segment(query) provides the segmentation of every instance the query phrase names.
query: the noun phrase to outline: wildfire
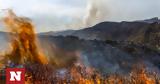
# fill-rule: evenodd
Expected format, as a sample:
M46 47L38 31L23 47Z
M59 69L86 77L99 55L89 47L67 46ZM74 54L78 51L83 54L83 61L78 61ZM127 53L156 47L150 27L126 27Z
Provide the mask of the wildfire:
M124 75L124 76L117 74L112 74L104 75L101 73L90 67L86 67L83 63L77 64L79 65L74 64L68 68L64 70L57 71L54 69L54 65L50 64L48 63L50 63L47 58L43 53L40 53L40 49L38 47L36 43L36 36L34 31L34 27L29 19L16 16L13 12L12 10L8 10L8 14L4 19L4 21L7 27L11 33L10 32L11 40L11 45L12 49L11 52L5 55L6 57L7 62L9 60L15 64L20 65L24 65L26 69L26 84L159 84L160 82L159 77L157 77L155 73L153 74L146 72L144 68L141 70L136 70L132 72L128 75Z
M8 10L8 15L4 18L4 22L11 33L10 32L11 39L12 37L11 41L11 45L12 49L11 53L7 54L7 58L13 62L17 64L24 64L29 62L30 63L36 63L47 64L48 62L46 57L41 53L40 53L38 48L36 44L36 36L34 30L34 28L31 22L26 18L22 18L15 15L12 10Z
M156 76L156 73L150 73L148 72L144 69L136 69L136 71L133 70L129 75L115 74L105 74L103 75L97 71L93 69L92 70L89 74L87 71L87 67L83 66L79 66L75 65L71 67L65 71L60 72L52 73L52 69L45 66L39 66L37 65L33 67L36 68L41 69L40 71L36 71L37 69L34 70L33 68L32 73L36 73L36 75L27 76L29 77L26 79L32 79L27 81L30 84L30 82L37 84L160 84L160 80L158 76ZM41 74L42 72L46 74L45 75Z

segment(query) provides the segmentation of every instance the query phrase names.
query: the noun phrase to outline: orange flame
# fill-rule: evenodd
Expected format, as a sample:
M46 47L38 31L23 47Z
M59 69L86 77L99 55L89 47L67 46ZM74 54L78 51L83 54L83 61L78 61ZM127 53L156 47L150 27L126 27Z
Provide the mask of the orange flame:
M5 23L9 30L10 30L12 39L11 43L12 49L11 53L7 54L7 58L13 62L18 64L33 63L40 63L40 68L39 66L35 67L34 67L36 70L33 69L33 72L27 72L26 77L26 84L68 84L68 83L71 84L159 84L160 82L160 80L153 74L146 73L144 69L138 71L136 70L132 72L131 72L129 76L123 76L114 74L107 77L105 76L103 76L95 70L89 67L86 67L82 65L78 66L74 66L69 69L68 68L68 73L66 73L64 78L61 78L52 76L53 71L51 70L53 69L48 66L42 65L41 64L48 64L48 60L47 60L46 56L43 55L43 53L40 53L36 43L36 37L33 26L29 20L25 18L17 17L10 9L8 12L8 16L5 17L4 20ZM53 80L57 82L55 83L53 81Z
M36 36L34 30L34 28L30 21L28 19L19 17L14 14L12 10L8 10L8 15L4 18L4 22L10 31L12 35L11 34L12 39L11 46L12 44L12 49L11 53L10 53L7 55L9 59L10 60L15 63L19 64L23 64L28 62L33 63L39 63L46 64L48 63L47 59L43 54L39 53L39 50L36 44Z

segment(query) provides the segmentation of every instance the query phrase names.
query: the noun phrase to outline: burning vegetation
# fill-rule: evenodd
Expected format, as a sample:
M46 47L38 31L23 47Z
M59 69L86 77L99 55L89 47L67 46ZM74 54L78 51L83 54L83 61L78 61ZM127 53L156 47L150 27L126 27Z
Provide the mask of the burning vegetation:
M70 65L69 67L61 69L55 67L50 61L55 61L53 60L49 60L44 54L40 52L40 50L37 45L36 39L36 35L34 31L34 27L29 19L16 16L10 9L7 16L3 19L9 31L11 32L9 36L11 37L11 51L5 55L5 59L6 67L8 62L9 64L8 68L9 67L16 67L21 65L26 68L26 84L160 84L160 80L159 77L156 72L149 72L145 70L145 67L138 68L134 68L130 74L124 75L118 73L116 74L105 74L101 73L94 68L89 67L80 62L81 63L76 63L76 62Z
M40 52L37 46L36 41L36 36L34 30L34 28L30 21L27 20L29 19L19 17L15 15L12 11L13 10L9 10L8 12L8 16L4 18L4 21L7 27L11 33L10 32L11 40L11 48L12 48L11 52L6 55L6 59L7 59L16 64L25 64L29 62L30 63L34 63L47 64L47 62L48 62L46 57L41 53Z

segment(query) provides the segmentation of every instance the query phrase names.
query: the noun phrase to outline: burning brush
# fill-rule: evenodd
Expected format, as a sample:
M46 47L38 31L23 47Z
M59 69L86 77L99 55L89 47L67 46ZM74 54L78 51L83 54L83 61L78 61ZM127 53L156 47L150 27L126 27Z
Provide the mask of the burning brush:
M12 62L16 64L19 64L34 63L47 64L48 62L46 57L41 53L40 53L38 48L36 44L36 36L34 31L34 27L33 26L29 20L30 19L24 18L22 18L15 15L12 10L8 10L8 14L7 15L4 19L4 23L5 23L8 29L11 33L10 32L11 40L11 45L12 51L6 55L6 59L11 61Z
M11 51L5 55L5 61L15 65L23 65L26 69L26 84L159 84L160 82L159 77L155 74L157 73L149 73L144 70L144 68L141 70L136 71L138 70L132 72L128 75L122 76L123 75L114 74L102 75L104 74L98 72L97 70L90 67L87 67L80 62L78 65L78 63L74 63L69 67L62 69L55 69L55 67L42 52L41 54L39 49L36 43L36 36L34 30L34 28L29 19L16 16L13 12L12 10L8 10L8 14L7 15L3 20L7 27L10 32L11 42ZM64 51L57 50L61 52L58 53L62 53ZM66 54L61 54L64 55L68 55Z

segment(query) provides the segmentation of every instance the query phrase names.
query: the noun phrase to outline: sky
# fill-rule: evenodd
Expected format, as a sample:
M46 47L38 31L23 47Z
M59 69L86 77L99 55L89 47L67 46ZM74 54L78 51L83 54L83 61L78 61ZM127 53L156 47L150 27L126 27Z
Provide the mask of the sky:
M36 28L37 33L38 32L57 31L58 31L70 29L76 29L83 28L88 26L87 23L94 25L100 22L105 21L128 21L139 20L148 19L154 17L160 17L160 0L0 0L0 9L4 9L8 8L13 9L13 10L17 15L22 16L29 17L33 22ZM0 28L0 30L4 30L4 28Z

